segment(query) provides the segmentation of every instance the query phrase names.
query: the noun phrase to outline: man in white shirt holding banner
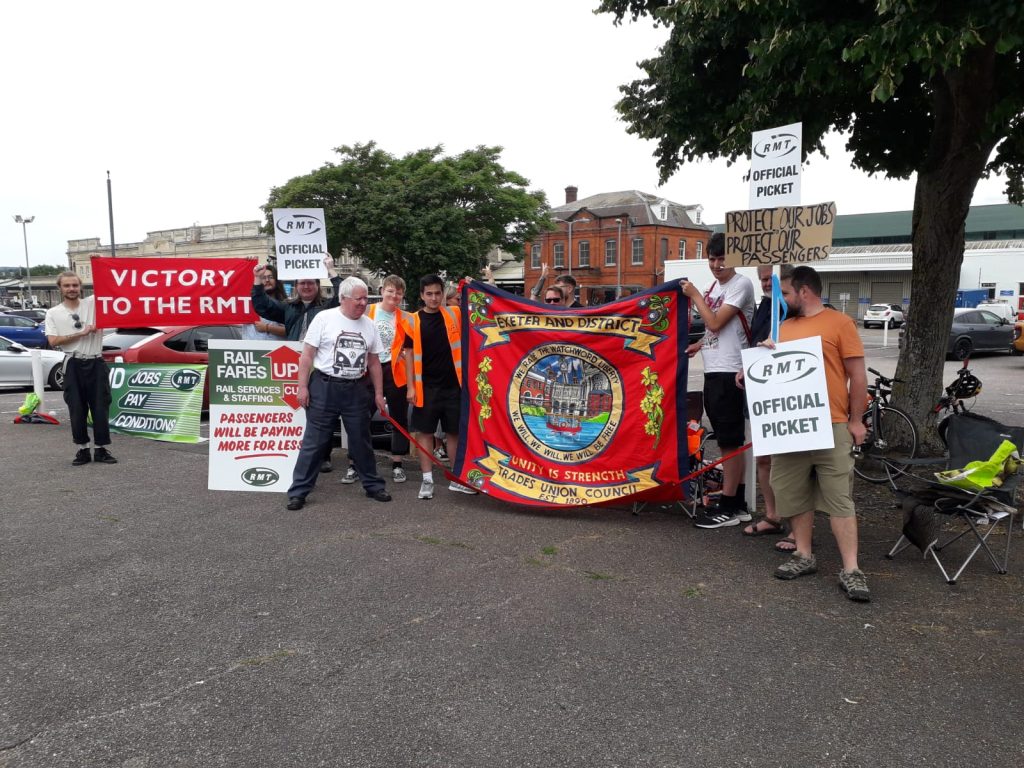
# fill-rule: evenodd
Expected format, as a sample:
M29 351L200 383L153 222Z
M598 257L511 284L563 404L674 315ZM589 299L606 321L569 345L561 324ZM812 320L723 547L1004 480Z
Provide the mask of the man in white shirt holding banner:
M771 482L779 515L789 520L797 546L791 558L774 572L777 578L788 580L815 573L818 567L811 547L815 509L827 512L843 562L838 582L851 600L866 602L871 599L865 576L859 569L857 524L852 496L853 448L863 442L866 430L862 417L867 405L866 376L863 344L851 317L823 306L821 278L813 268L799 265L782 282L782 292L791 316L780 327L778 348L768 339L761 348L743 351L743 371L756 455L772 454Z

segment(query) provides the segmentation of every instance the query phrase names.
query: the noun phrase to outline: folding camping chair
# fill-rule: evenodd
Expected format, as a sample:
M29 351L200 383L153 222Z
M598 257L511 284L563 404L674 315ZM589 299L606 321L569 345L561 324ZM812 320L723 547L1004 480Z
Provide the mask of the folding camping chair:
M902 534L886 557L892 558L912 544L918 547L926 558L932 557L948 584L954 584L979 551L984 551L997 573L1006 574L1013 526L1017 511L1014 498L1021 475L1015 470L1001 479L1001 483L969 490L910 474L899 476L893 483L896 493L903 498L904 524ZM1024 455L1024 427L1009 427L989 418L972 413L954 413L940 425L940 433L948 448L947 471L965 468L972 462L988 462L1005 441L1013 443L1019 455ZM940 553L963 537L973 537L975 545L954 572L940 557ZM943 540L935 515L944 515L955 519L962 526L960 531ZM989 537L1001 526L1005 526L1006 543L1000 560L989 544ZM923 466L923 462L912 460L913 465ZM947 562L955 556L947 555Z

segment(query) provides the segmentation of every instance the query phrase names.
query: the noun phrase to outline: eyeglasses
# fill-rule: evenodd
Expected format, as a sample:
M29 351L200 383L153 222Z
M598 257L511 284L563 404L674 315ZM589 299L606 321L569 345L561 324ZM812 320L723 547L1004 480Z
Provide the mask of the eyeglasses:
M546 298L544 303L548 303L557 304L562 303L562 300L558 298Z
M83 327L82 323L78 314L71 313L71 317L74 322L74 326L76 330L80 329Z

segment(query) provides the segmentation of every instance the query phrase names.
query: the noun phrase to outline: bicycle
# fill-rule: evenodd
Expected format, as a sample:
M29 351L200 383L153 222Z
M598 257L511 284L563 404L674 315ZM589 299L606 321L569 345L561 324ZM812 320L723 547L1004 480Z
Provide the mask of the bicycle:
M889 403L893 385L903 381L886 377L876 370L869 368L869 372L875 376L875 382L867 387L869 406L863 417L863 421L867 429L864 442L854 448L855 461L854 470L857 475L866 481L878 484L891 481L892 473L903 474L916 454L918 438L917 430L910 416Z
M874 384L868 386L869 406L863 418L867 431L864 443L856 451L855 474L872 483L891 482L893 474L905 474L916 454L918 443L918 431L909 415L889 403L893 385L902 381L888 378L870 367L868 371L876 377ZM939 418L940 414L945 414L938 427L941 435L948 415L967 412L971 407L964 401L975 397L981 392L982 383L968 368L969 360L965 360L953 382L948 385L932 410L933 418Z

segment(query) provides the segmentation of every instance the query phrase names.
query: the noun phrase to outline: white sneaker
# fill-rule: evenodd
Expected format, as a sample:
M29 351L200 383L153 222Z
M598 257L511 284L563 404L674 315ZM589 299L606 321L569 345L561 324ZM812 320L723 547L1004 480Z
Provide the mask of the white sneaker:
M394 467L392 471L392 476L393 482L398 483L402 483L407 481L407 475L402 467Z
M356 482L359 478L355 468L350 465L347 470L344 476L340 480L341 483L346 484L352 484Z
M479 492L469 487L453 481L449 486L449 490L455 492L471 495L477 495Z
M418 495L418 499L432 499L433 495L434 483L430 481L422 480Z

